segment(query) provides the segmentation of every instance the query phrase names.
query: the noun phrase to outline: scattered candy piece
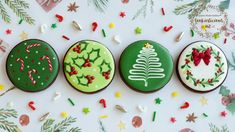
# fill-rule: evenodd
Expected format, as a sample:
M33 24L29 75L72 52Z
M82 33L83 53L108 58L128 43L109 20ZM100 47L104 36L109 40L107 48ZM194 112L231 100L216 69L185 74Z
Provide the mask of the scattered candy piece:
M142 118L138 116L134 116L136 117L133 117L132 122L133 127L138 128L142 125Z
M227 38L224 39L224 44L228 43L227 42Z
M41 33L45 33L46 28L47 30L47 25L46 24L42 24L40 27L40 31Z
M218 32L213 34L214 39L216 39L220 38L220 36Z
M115 95L116 98L118 98L122 97L122 93L120 92L116 92Z
M153 115L152 121L154 122L156 119L156 110L155 112L154 110Z
M124 113L127 113L127 111L124 107L120 105L116 105L115 108L120 111Z
M178 95L180 94L176 91L172 92L171 96L174 97L180 96Z
M203 113L204 118L205 117L207 117L209 116L205 113Z
M85 107L84 109L83 107L83 112L84 114L88 114L90 111L91 110L87 107Z
M70 115L66 112L61 112L61 116L62 118L66 118Z
M227 116L227 112L223 111L220 113L221 117L226 117Z
M70 40L70 38L64 35L61 37L67 40Z
M74 3L70 3L68 6L68 10L66 11L73 12L77 12L77 8L79 8L78 4L77 6L75 1Z
M109 26L110 29L112 29L116 27L117 26L113 23L110 23Z
M73 105L71 106L75 106L74 102L69 98L68 97L68 101Z
M102 104L102 105L105 109L107 107L106 104L106 100L104 99L100 99L99 103Z
M30 120L28 115L24 114L25 115L21 115L19 119L19 124L20 122L21 126L27 126L29 124Z
M28 104L28 105L33 111L36 110L34 101L30 101Z
M191 36L194 37L195 35L195 34L193 29L189 30L191 31Z
M63 20L63 16L62 16L58 14L55 15L55 16L58 20L58 22L62 22Z
M164 8L161 8L162 15L164 16L165 14Z
M201 26L202 30L206 31L207 30L207 26L205 25L203 25Z
M142 105L138 105L137 108L141 113L142 113L147 111L147 107L141 106Z
M160 98L156 98L158 99L155 99L155 103L157 104L161 104L162 100Z
M124 124L121 120L119 124L118 125L118 126L120 130L121 131L125 129L125 122Z
M176 118L175 117L171 117L170 120L173 124L174 123L176 122Z
M168 32L174 27L172 26L168 26L170 27L165 26L163 30L166 32Z
M80 24L75 21L72 21L72 24L74 28L80 31L82 31L82 28Z
M135 30L136 35L137 34L141 34L142 33L142 29L139 27L138 26Z
M57 29L57 24L55 23L51 25L51 28L55 29L56 27Z
M98 118L105 119L109 117L110 116L106 115L103 115Z
M19 36L21 40L25 40L28 39L28 34L27 33L23 31L22 33L21 31L21 34Z
M117 35L116 34L113 38L114 42L117 42L115 43L120 44L121 42L121 40L119 36Z
M15 104L11 101L7 103L7 107L10 108L12 108L14 105Z
M47 113L40 117L39 120L39 121L43 121L47 119L50 115L50 112L47 112Z
M184 32L181 32L176 38L176 42L180 42L184 35Z
M92 25L92 31L94 31L95 32L98 27L98 23L97 22L93 22Z
M0 84L0 91L4 90L5 86L4 88L4 85Z
M208 99L203 96L202 96L199 101L200 101L201 105L203 106L208 104Z
M189 102L185 102L180 108L181 109L185 109L189 108L190 105Z
M61 93L60 92L56 92L54 97L53 100L55 101L61 97Z
M102 29L103 38L104 37L106 37L106 33L104 29Z
M24 19L21 19L18 24L20 24L18 25L22 24L23 20Z
M198 117L194 115L194 113L191 114L187 114L189 115L185 118L187 119L186 122L191 122L195 123L195 119Z
M129 0L122 0L122 3L125 4L129 3Z
M187 128L185 128L179 131L180 132L196 132L192 130L193 129Z
M8 29L5 31L7 35L8 35L12 34L12 30L10 29Z
M126 14L125 12L120 12L119 16L123 18L127 15Z

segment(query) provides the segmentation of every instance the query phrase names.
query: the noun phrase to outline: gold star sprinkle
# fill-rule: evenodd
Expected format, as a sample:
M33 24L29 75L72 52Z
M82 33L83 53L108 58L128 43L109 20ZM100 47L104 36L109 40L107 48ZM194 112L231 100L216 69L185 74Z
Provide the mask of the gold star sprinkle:
M202 106L207 105L208 105L208 99L203 96L202 96L199 101L200 101L200 102Z
M118 125L118 126L120 130L121 131L125 129L125 122L124 124L121 120L119 124Z
M0 91L4 90L4 85L0 84Z
M80 7L76 5L76 2L72 3L70 3L69 7L68 5L68 10L66 11L74 12L72 11L77 12L77 8L78 8Z
M203 31L206 31L207 30L207 26L206 25L202 25L201 27Z
M152 45L148 43L147 43L143 46L146 48L152 48Z
M25 40L28 39L28 34L27 33L23 31L19 36L21 40Z

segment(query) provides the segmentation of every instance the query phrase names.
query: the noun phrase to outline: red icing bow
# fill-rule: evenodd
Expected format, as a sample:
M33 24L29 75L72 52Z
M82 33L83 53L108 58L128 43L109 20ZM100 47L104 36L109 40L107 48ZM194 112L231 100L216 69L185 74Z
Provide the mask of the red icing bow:
M200 62L202 58L204 62L206 65L209 65L211 56L211 50L209 47L206 51L198 53L200 52L196 49L193 49L192 56L195 66L197 66L201 63Z

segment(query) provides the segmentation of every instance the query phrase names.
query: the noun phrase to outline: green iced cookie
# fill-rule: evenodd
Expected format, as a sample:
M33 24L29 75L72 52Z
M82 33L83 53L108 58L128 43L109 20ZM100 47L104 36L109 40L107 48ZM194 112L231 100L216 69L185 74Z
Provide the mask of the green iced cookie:
M43 90L50 86L54 81L56 78L58 74L59 68L59 61L56 53L54 50L48 43L41 40L34 39L30 39L22 42L16 45L11 51L8 56L6 64L6 68L8 76L11 81L14 85L16 87L24 91L33 92L35 92Z
M120 58L120 60L119 67L121 76L125 83L130 87L135 90L142 92L153 92L160 89L166 85L169 81L171 78L173 71L173 63L172 58L168 50L161 45L153 41L147 40L142 40L133 43L128 46L123 52Z
M67 80L70 84L72 86L76 89L82 92L87 93L94 93L99 91L107 87L111 82L114 76L115 70L115 64L114 59L112 55L108 49L105 46L98 42L90 40L83 40L85 41L80 41L74 44L67 52L64 58L64 63L63 61L64 69L64 73Z

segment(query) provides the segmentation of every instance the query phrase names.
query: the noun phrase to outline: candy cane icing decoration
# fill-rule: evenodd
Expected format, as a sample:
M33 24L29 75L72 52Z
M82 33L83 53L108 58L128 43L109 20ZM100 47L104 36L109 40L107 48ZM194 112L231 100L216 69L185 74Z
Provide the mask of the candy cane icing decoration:
M34 74L38 72L34 69L33 69L29 71L28 72L28 76L30 80L31 80L33 84L36 84L36 80L34 80L33 76L32 78L32 73L34 73Z
M52 60L48 57L50 56L44 55L45 56L41 57L41 61L42 60L46 59L48 63L50 73L51 71L52 73L53 67L51 61Z
M17 58L16 61L21 63L20 71L22 72L24 69L24 60L21 58Z
M40 44L30 44L32 45L28 45L26 48L26 52L29 53L30 53L29 49L34 47L38 47L42 45Z

